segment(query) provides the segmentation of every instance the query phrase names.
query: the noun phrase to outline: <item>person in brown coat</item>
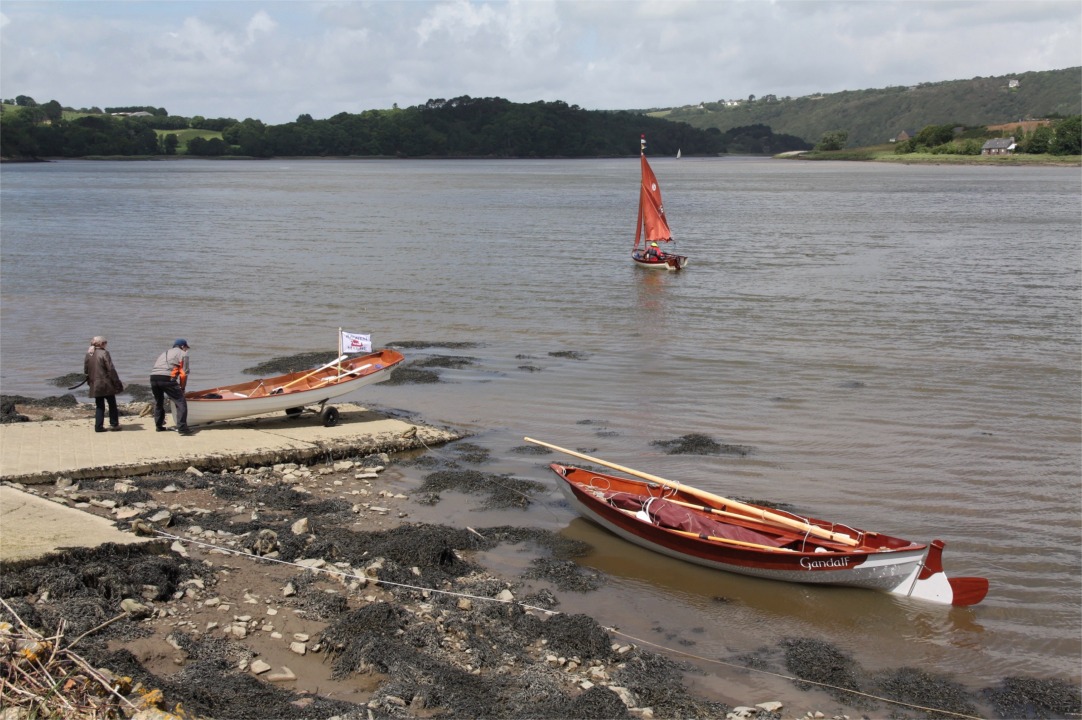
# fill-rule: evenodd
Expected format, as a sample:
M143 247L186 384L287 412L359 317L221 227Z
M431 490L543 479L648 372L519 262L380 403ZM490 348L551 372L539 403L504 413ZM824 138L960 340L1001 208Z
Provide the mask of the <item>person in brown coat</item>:
M105 404L108 403L109 409L110 431L120 431L119 416L116 395L123 391L124 387L113 364L110 354L106 348L107 341L104 337L96 336L92 340L84 361L84 372L87 378L90 397L94 398L96 407L95 420L95 432L105 432L104 424Z

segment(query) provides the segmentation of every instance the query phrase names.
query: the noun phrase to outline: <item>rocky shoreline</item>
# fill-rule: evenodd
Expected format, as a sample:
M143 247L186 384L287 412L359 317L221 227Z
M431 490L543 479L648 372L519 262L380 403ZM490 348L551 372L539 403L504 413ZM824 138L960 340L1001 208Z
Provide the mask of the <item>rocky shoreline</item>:
M377 489L379 474L390 459L386 456L313 467L283 465L210 475L196 471L123 480L60 482L47 490L54 500L114 519L121 528L170 540L170 552L164 556L114 547L72 553L45 566L5 573L0 585L5 602L20 621L45 633L62 622L66 636L80 636L81 652L92 666L108 668L112 677L129 677L132 697L157 697L154 717L272 718L355 717L722 717L730 708L681 692L676 664L613 640L590 618L549 612L558 603L552 594L518 598L512 583L490 574L466 557L502 542L531 542L550 547L562 558L581 550L547 534L511 527L465 530L405 522L407 497ZM577 574L571 565L556 564L549 574ZM665 701L655 708L641 703L660 691Z
M47 706L32 706L15 681L31 667L26 644L44 642L77 654L86 664L66 671L69 706L55 716L166 718L264 719L269 718L627 718L980 717L1078 717L1079 690L1063 682L1010 678L976 696L950 680L910 668L868 674L837 648L811 638L794 639L779 649L781 667L764 655L745 658L748 671L769 671L803 679L803 687L827 688L838 704L827 712L806 712L771 702L736 706L689 691L687 680L703 672L677 655L654 652L587 617L559 612L561 592L589 592L597 579L573 561L588 548L548 531L512 526L468 528L412 521L417 508L440 503L441 494L463 493L483 507L525 508L542 488L535 483L501 477L499 484L472 467L471 456L484 451L462 440L437 458L426 452L349 458L326 464L237 467L209 474L196 470L120 479L71 481L59 477L54 485L20 489L114 520L121 529L163 538L171 548L161 555L118 545L78 551L39 566L6 571L0 577L4 685L0 700L3 717L49 717ZM485 568L477 558L503 545L527 547L534 558L520 577L504 577ZM385 481L387 470L398 465L427 473L419 486L402 493ZM116 692L87 690L103 682ZM548 453L534 446L518 449L523 453Z

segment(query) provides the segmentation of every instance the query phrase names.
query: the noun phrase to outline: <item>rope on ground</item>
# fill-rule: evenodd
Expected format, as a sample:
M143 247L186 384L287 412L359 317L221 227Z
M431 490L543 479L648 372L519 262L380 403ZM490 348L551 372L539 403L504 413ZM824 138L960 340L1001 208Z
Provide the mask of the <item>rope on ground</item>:
M845 692L853 695L896 705L912 709L943 714L967 720L981 720L980 717L918 705L879 696L852 689L774 672L740 665L697 655L681 650L657 644L613 629L609 630L638 643L655 647L668 653L681 655L699 661L757 673L791 681L813 685L827 689Z
M337 569L311 567L292 562L252 554L238 550L178 536L156 530L157 535L173 540L251 559L274 563L295 568L299 570L325 573L331 575L371 582L375 584L475 600L518 605L525 609L540 612L550 616L563 614L562 612L534 606L515 600L507 600L400 583L348 573ZM983 720L979 717L910 703L826 683L810 680L696 655L679 649L658 644L623 632L615 628L605 626L607 631L637 643L655 648L669 654L680 655L698 661L774 677L798 683L803 683L915 710L938 713L966 720Z
M562 613L514 601L507 601L488 597L449 591L401 583L349 573L336 569L318 568L268 557L255 555L245 552L212 544L172 535L159 530L157 534L168 539L199 546L251 559L293 567L303 571L313 571L350 579L361 580L379 585L392 586L410 590L446 595L474 600L483 600L521 605L525 609L541 612L551 615Z

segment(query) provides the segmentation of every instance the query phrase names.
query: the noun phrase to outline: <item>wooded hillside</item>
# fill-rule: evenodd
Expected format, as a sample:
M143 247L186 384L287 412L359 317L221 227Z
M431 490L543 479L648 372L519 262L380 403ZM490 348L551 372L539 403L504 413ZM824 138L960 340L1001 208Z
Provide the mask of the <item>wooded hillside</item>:
M1013 135L1023 120L1072 118L1082 113L1082 67L1061 70L835 93L794 98L756 97L662 110L589 111L561 101L516 103L500 98L437 98L419 106L339 114L318 121L305 113L289 124L268 125L259 120L174 116L157 107L66 108L54 99L42 104L22 95L4 103L0 117L0 156L10 159L57 157L176 155L265 157L306 156L553 158L624 156L637 154L639 134L647 134L647 155L771 154L810 149L835 150L888 143L905 130L911 137L925 129L965 127L972 141L989 134L988 126L1006 126ZM1048 145L1049 139L1041 136L1039 145Z
M625 111L587 111L560 101L517 104L501 98L460 98L432 100L422 106L339 114L322 121L303 114L294 122L270 126L258 120L189 118L146 112L116 114L87 112L65 114L55 100L53 113L23 95L16 107L5 106L0 137L0 154L7 158L130 155L274 156L477 157L505 158L626 156L638 154L640 134L648 137L648 154L715 155L726 151L727 136L716 130L694 128L688 124ZM182 146L180 137L191 130L211 130L216 137L190 137Z
M929 125L952 124L971 127L1004 124L1028 119L1061 118L1082 113L1082 66L1062 70L1022 73L1015 75L926 83L915 86L848 91L795 98L749 97L732 106L732 101L721 100L650 113L655 116L687 123L698 128L716 128L724 132L732 128L757 124L769 125L774 132L798 136L811 143L817 142L826 133L839 130L847 131L849 148L886 143L905 130L916 132Z

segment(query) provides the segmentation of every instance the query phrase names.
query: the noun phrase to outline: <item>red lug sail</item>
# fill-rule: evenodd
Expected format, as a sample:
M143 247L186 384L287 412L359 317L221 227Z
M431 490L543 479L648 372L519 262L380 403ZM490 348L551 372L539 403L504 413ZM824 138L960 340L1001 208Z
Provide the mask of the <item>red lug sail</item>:
M639 219L636 235L635 247L638 247L640 238L644 238L645 243L654 242L667 242L672 240L671 232L666 219L661 194L659 183L644 154L641 154L642 181L640 195Z

